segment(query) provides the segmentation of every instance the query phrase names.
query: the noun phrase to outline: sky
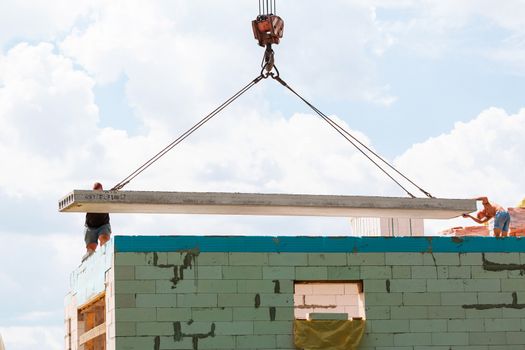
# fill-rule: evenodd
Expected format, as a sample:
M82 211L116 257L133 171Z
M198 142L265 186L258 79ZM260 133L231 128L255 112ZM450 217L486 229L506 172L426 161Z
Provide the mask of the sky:
M74 189L89 189L95 180L111 187L259 74L263 51L254 40L250 22L258 13L257 0L153 0L149 1L119 0L3 0L0 4L0 210L0 332L7 350L63 349L63 299L69 289L69 274L79 265L83 250L83 214L58 214L57 201ZM293 88L431 194L444 198L469 198L484 195L503 206L512 207L525 196L523 173L525 166L525 1L521 0L337 0L328 1L278 0L277 12L285 21L285 38L274 49L281 77ZM398 196L407 195L281 85L265 79L124 188L128 190L208 191ZM115 214L111 218L114 235L230 234L261 235L351 235L349 219ZM473 224L463 219L426 222L426 235L437 234L442 228Z

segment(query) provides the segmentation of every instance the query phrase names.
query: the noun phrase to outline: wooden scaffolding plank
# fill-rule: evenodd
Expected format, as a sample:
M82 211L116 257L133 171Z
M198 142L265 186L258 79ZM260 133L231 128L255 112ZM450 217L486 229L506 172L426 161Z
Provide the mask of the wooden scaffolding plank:
M398 217L432 219L446 219L456 217L463 213L476 211L476 202L472 199L412 198L357 196L323 195L282 194L225 193L215 192L166 192L144 191L105 191L75 190L59 201L59 211L64 212L134 213L162 213L195 214L308 216L355 217Z

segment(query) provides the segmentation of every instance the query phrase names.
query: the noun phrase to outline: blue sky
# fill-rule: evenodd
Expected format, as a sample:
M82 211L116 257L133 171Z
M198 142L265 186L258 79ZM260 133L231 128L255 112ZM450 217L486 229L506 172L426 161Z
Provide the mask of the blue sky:
M0 240L0 331L8 350L61 349L63 336L63 297L67 293L69 273L78 266L84 248L82 238L83 215L57 213L58 199L73 189L89 188L94 180L112 186L258 74L262 51L252 36L250 22L258 12L257 2L244 0L106 1L5 0L0 5L0 191ZM523 1L424 0L334 0L329 2L291 0L279 2L278 9L286 24L285 37L275 51L280 74L292 87L437 197L464 198L485 195L510 208L525 196L523 177L525 134L525 5ZM400 190L294 97L273 81L263 81L125 188L131 190L222 191L404 196ZM111 215L114 234L303 234L348 235L351 231L348 219L158 215ZM426 234L434 234L447 227L472 224L462 219L426 223Z

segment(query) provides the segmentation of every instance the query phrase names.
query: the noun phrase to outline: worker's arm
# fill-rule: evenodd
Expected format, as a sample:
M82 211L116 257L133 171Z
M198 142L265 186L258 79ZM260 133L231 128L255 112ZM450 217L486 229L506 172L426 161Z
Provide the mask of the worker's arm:
M476 223L483 224L489 221L491 219L486 217L485 217L481 220L469 214L463 214L461 215L465 218L470 218L476 222Z
M483 197L478 197L474 199L477 201L482 201L482 203L489 203L488 198L485 196L481 196Z

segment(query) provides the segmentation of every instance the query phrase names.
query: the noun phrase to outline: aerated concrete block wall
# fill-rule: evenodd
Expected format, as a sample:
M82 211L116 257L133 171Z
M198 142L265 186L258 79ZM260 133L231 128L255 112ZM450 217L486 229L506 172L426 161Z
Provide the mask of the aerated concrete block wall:
M366 238L288 237L133 237L116 236L115 241L114 266L115 330L117 350L150 349L293 349L294 283L300 281L362 281L367 325L360 349L403 350L468 350L525 349L525 240L513 238L498 239L486 237L447 238L443 237Z

